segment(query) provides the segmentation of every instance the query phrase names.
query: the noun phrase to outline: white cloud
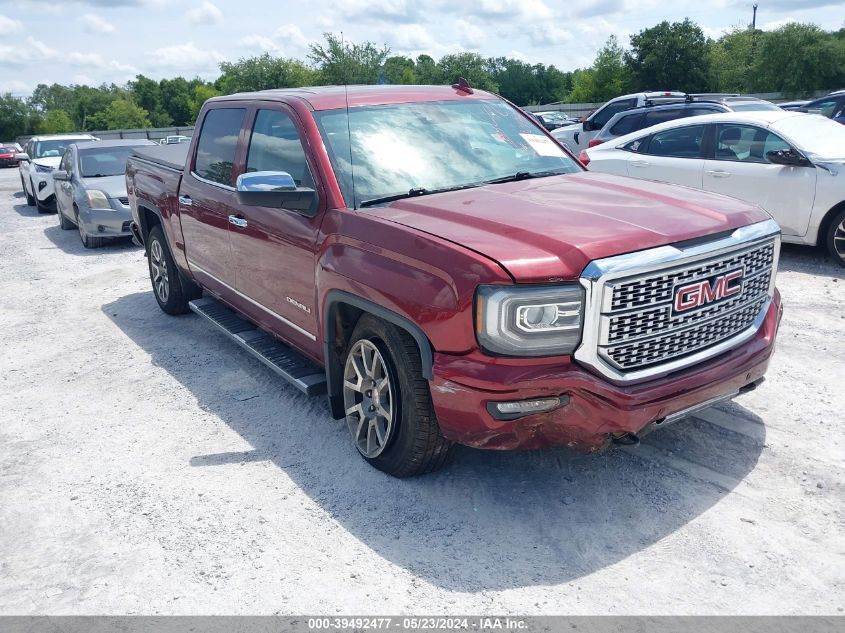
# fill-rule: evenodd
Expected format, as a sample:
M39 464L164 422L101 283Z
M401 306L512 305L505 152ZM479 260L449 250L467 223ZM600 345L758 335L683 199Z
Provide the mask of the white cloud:
M434 44L432 39L427 30L422 25L416 24L399 24L384 33L385 38L391 46L399 51L416 51L431 48Z
M222 23L223 15L220 9L211 2L206 1L201 3L198 7L188 10L185 15L187 21L193 25L210 25Z
M64 59L72 66L90 69L106 70L126 74L136 74L139 70L131 65L122 63L115 60L105 60L99 53L83 52L74 52L76 51L65 54Z
M502 19L506 20L521 19L534 22L553 18L553 13L543 0L481 0L478 6L479 14L492 19Z
M456 34L456 38L462 47L469 49L477 49L481 48L488 34L479 26L463 19L459 19L454 22L454 27Z
M32 87L28 84L19 80L0 80L0 95L10 93L14 96L21 96L30 95L32 92Z
M544 22L535 24L528 29L527 33L533 45L539 47L555 46L569 42L573 39L572 33L566 29L558 27L552 22Z
M11 45L0 45L0 65L7 65L13 67L27 66L31 64L55 59L58 53L53 49L39 40L29 36L26 40L26 46L23 46L18 43Z
M4 34L11 33L15 33L23 30L23 24L19 21L8 17L0 13L0 33Z
M98 85L96 80L87 75L83 74L78 74L73 76L72 83L76 85L84 85L96 87Z
M516 50L511 50L507 53L506 57L520 61L525 63L529 63L530 61L529 57L525 54L520 51Z
M252 34L244 37L238 41L238 45L243 48L251 51L264 52L268 52L274 54L278 54L280 50L277 44L272 38L256 34Z
M279 44L280 49L291 55L297 52L303 52L308 47L309 41L298 26L291 24L287 24L278 28L274 33L273 37Z
M351 20L371 22L376 21L399 22L413 22L419 14L419 7L413 1L405 0L337 0L336 7L340 13Z
M83 26L83 30L92 34L108 34L112 33L116 30L115 26L100 16L95 14L85 14L80 17Z
M781 19L768 22L764 24L760 27L763 31L775 30L781 27L794 22L799 22L794 18L790 16Z
M175 71L184 76L188 76L194 72L205 72L216 71L219 63L225 59L223 55L212 49L200 49L192 42L159 48L147 53L146 58L150 65L163 70Z

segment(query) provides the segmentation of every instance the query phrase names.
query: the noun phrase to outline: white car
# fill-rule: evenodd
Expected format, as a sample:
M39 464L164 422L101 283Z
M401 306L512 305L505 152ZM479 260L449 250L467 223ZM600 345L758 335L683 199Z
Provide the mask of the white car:
M590 170L678 184L726 195L759 205L774 217L781 227L784 241L800 244L826 246L838 262L845 267L845 126L821 116L787 111L750 111L714 114L674 120L626 135L581 152L580 159Z
M612 117L620 112L647 105L654 105L668 101L684 100L686 93L670 91L658 91L656 92L646 92L624 95L613 99L604 104L579 122L556 129L552 132L552 136L562 143L572 152L577 155L579 151L588 147L589 140L596 136L599 132Z
M47 213L56 211L54 184L52 172L58 167L67 146L72 143L83 141L97 141L96 137L85 134L61 135L37 136L33 137L26 143L20 156L19 167L22 187L26 197L28 206L37 206L39 212Z

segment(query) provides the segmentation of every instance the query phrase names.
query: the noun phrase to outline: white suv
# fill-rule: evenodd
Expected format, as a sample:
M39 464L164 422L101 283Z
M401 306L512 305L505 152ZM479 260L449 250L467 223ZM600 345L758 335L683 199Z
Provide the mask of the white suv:
M47 213L56 211L54 184L52 173L58 166L66 148L70 143L85 141L97 141L96 137L86 134L77 134L73 135L60 135L38 136L32 137L24 146L24 152L25 158L20 159L19 166L22 187L27 200L27 204L31 206L37 206L39 212Z
M601 106L580 122L569 126L558 128L552 132L552 136L562 143L573 153L577 156L581 150L586 149L590 140L595 136L613 116L620 112L647 105L656 105L665 101L675 101L686 98L686 93L669 91L653 91L624 95L613 99Z

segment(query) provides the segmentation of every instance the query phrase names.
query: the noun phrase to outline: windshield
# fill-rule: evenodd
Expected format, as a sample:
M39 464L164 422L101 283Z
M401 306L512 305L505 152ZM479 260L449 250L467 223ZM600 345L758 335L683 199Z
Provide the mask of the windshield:
M75 142L92 140L89 138L70 138L66 139L55 139L39 141L35 143L35 154L33 158L59 157L63 155L67 146Z
M763 101L758 102L736 103L728 103L729 107L734 111L765 111L780 110L780 107L771 103Z
M314 113L347 204L358 208L362 202L416 190L433 191L474 185L520 173L548 172L567 173L581 171L581 167L537 126L503 101L486 100L421 102L369 107L354 107L347 112L345 108ZM350 135L352 143L352 162L350 166Z
M800 150L825 158L845 159L845 126L830 119L817 115L801 114L783 119L773 124L772 128L788 137Z
M17 153L17 152L16 148L12 147L8 147L0 146L0 153L5 153L3 154L10 153Z
M80 170L82 178L88 178L112 176L124 174L127 160L133 149L132 145L116 147L93 148L80 150L79 155Z

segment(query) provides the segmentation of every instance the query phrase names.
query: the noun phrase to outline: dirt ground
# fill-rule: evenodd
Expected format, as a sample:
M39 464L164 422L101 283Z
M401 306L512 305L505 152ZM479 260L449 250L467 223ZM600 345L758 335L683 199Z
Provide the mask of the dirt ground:
M61 231L55 215L39 215L21 196L17 169L0 170L0 509L0 614L811 614L840 614L845 608L845 391L845 273L818 250L785 246L778 278L786 310L768 381L757 391L650 435L639 447L586 458L558 450L499 454L458 448L445 471L401 482L376 471L356 456L344 426L330 419L324 398L306 399L195 316L167 317L152 298L142 250L126 243L86 252L74 231Z

